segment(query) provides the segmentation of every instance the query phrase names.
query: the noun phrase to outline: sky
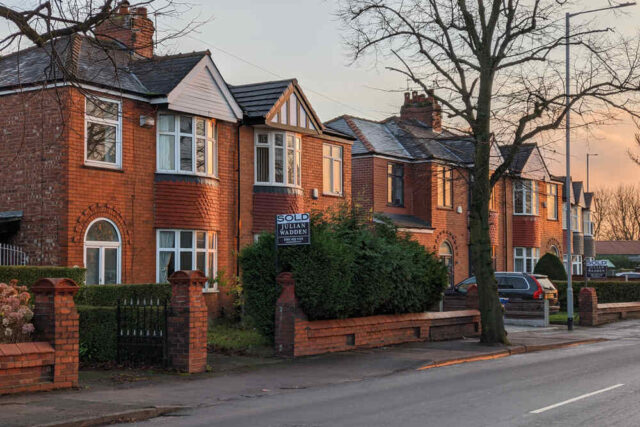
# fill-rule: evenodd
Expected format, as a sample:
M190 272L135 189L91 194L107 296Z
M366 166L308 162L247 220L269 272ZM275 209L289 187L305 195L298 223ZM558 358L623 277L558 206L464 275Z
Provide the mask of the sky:
M239 84L295 77L323 122L344 113L378 120L398 113L404 97L400 92L408 86L403 76L384 69L384 63L351 64L343 41L340 25L336 17L337 0L184 0L193 5L181 15L168 21L160 20L157 25L175 29L184 27L192 19L205 21L195 32L164 44L158 53L173 53L209 49L224 78L231 84ZM575 180L585 180L586 152L599 154L591 159L590 177L591 189L622 184L635 184L640 182L640 167L632 163L627 154L627 150L634 147L634 134L640 131L627 119L619 123L594 129L588 134L577 131L573 132L572 155L572 175ZM626 15L598 16L604 26L612 26L626 35L633 35L638 29L637 23L640 18L640 6L629 8ZM565 175L564 142L555 150L544 151L552 174ZM589 7L606 6L606 0L588 0ZM23 0L6 2L22 4ZM0 34L7 31L0 26Z

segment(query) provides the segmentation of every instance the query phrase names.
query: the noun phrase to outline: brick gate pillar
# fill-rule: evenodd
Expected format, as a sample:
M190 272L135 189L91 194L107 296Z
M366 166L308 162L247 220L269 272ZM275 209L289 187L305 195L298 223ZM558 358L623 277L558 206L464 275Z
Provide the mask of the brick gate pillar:
M579 298L579 312L580 318L578 323L582 326L598 326L598 302L596 290L593 288L585 288L580 289Z
M78 386L79 348L79 317L73 299L79 288L72 279L61 278L44 278L38 280L31 288L31 292L34 296L34 316L33 321L35 328L35 340L49 342L55 351L54 368L53 376L56 389Z
M276 278L277 283L281 285L282 291L276 303L276 307L274 331L275 350L277 355L285 357L294 357L295 349L295 325L299 307L298 301L295 294L295 281L291 272L284 272L279 274Z
M172 286L172 291L170 313L168 320L168 355L170 364L177 370L190 373L205 372L207 363L207 341L208 319L207 308L202 294L204 285L207 279L201 271L176 271L169 279Z

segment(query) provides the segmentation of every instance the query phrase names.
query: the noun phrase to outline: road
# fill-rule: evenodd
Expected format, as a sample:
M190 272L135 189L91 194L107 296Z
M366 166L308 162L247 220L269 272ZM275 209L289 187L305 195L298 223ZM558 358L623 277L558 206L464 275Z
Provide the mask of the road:
M640 337L631 336L624 339L551 351L518 355L506 358L419 371L407 371L387 376L350 383L271 394L257 398L248 398L219 403L148 421L149 425L219 426L427 426L640 426Z

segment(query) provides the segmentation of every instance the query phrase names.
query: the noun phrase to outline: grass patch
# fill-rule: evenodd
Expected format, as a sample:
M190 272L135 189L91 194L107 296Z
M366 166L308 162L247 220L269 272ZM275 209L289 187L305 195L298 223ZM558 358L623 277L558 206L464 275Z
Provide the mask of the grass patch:
M215 352L227 354L234 354L266 357L273 355L273 345L270 339L263 335L255 329L244 327L240 324L221 319L217 319L209 325L208 338L208 347L210 352Z
M557 312L559 313L550 314L549 317L549 322L552 324L559 324L566 325L567 323L567 313L565 312ZM579 315L578 313L574 313L574 324L577 324L579 321Z

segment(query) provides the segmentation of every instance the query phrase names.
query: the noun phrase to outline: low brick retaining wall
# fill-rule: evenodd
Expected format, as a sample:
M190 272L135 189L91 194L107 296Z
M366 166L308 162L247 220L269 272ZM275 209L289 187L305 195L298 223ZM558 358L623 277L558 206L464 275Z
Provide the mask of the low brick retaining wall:
M78 316L73 299L79 287L70 279L41 279L32 286L31 291L34 296L34 315L33 322L36 329L33 337L39 341L22 343L0 345L0 394L48 390L78 386Z
M584 288L580 290L579 299L579 310L580 318L579 323L583 326L595 326L627 319L633 319L640 318L640 302L628 302L599 304L595 288Z
M290 273L283 273L278 276L278 281L282 286L282 293L276 304L275 340L276 352L279 356L294 357L365 348L370 348L416 341L437 341L455 339L465 337L478 336L480 332L480 313L476 310L466 310L446 312L432 312L374 316L358 318L313 321L309 321L298 305L295 295L295 283Z

